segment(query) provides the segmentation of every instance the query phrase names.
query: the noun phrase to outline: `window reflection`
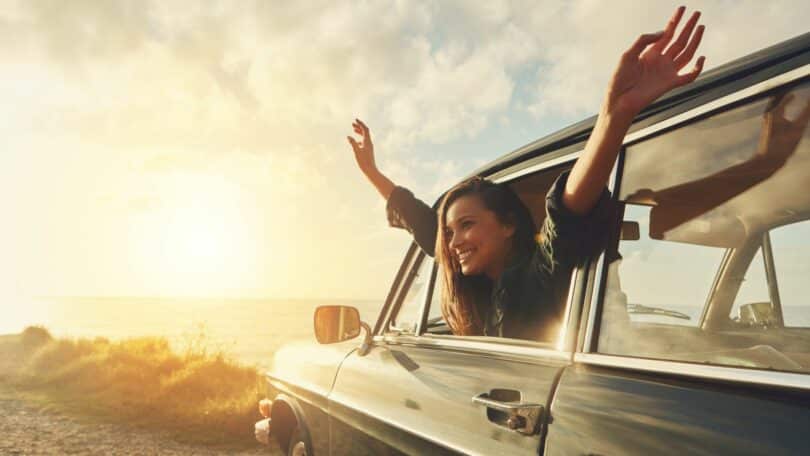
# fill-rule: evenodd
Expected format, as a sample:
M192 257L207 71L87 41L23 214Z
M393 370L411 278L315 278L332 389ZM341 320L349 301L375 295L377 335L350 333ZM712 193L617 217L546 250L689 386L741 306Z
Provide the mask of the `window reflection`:
M810 145L807 128L810 117L810 87L805 84L707 118L628 148L626 154L619 197L625 204L624 220L638 222L642 239L621 241L608 272L598 350L604 353L750 367L810 372L810 330L789 329L780 324L783 308L778 297L779 277L790 269L810 267L810 256L792 256L790 267L775 267L770 275L765 274L761 258L757 264L756 255L767 234L789 224L810 219L810 193L803 190L810 173ZM744 281L749 269L760 282L756 302L750 302L752 284ZM798 249L810 251L810 237L792 237ZM807 284L794 285L792 293L807 296ZM810 316L810 302L799 304Z

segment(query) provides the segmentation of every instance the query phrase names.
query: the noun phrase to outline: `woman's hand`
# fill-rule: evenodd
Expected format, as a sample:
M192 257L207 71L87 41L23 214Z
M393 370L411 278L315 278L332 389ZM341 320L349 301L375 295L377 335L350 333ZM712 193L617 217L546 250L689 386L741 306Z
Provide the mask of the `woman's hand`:
M605 107L609 113L617 113L631 118L664 93L695 80L702 70L706 58L701 56L690 72L682 75L678 74L692 59L703 35L704 26L695 27L700 16L699 12L693 13L676 40L670 44L685 9L679 6L663 32L641 35L632 46L623 55L610 83Z
M677 73L691 61L700 42L705 27L695 27L700 13L694 13L674 42L670 43L684 11L682 7L677 10L664 31L654 34L641 35L623 55L609 85L607 96L581 157L576 162L569 176L562 199L565 206L576 214L584 215L592 210L603 190L614 164L623 140L635 116L650 103L671 89L691 82L700 74L705 58L700 56L691 72L682 75Z
M794 120L788 119L785 114L786 107L796 98L793 93L777 95L763 116L763 124L757 151L753 157L773 166L780 167L794 154L799 142L802 138L810 120L810 101L806 101L801 111Z
M359 134L361 138L360 144L352 136L348 136L347 138L353 149L356 161L362 172L367 176L377 173L377 169L374 156L374 149L369 129L361 120L355 119L352 125L355 133Z
M348 136L347 138L352 147L358 166L364 174L385 200L388 200L395 186L392 181L378 170L375 162L374 153L374 149L369 129L360 119L355 119L352 125L355 133L359 134L362 142L358 143L353 136Z

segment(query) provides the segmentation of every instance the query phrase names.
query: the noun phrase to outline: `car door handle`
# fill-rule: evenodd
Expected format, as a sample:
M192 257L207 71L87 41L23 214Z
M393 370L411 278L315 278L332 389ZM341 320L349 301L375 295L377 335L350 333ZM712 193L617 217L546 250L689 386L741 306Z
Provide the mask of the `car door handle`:
M490 421L525 435L535 435L539 430L538 423L545 406L534 403L520 401L521 393L517 391L499 389L477 395L472 398L473 403L485 406L487 410L487 416ZM518 400L503 400L504 397Z

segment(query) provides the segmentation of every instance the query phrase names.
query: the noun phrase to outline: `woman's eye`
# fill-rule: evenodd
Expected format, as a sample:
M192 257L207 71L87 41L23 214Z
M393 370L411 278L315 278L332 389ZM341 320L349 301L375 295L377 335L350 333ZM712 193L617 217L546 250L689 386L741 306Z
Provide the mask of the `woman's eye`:
M464 228L468 228L473 225L473 222L471 221L466 221L462 223L462 227Z

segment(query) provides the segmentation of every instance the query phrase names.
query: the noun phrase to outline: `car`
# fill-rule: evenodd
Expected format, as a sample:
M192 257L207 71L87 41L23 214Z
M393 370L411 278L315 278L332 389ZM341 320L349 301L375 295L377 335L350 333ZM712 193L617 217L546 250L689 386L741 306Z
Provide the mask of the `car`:
M440 311L441 278L434 260L412 243L377 315L362 315L350 306L319 307L314 315L316 344L280 348L267 375L268 397L259 404L265 419L256 424L256 438L295 455L370 454L807 454L810 450L810 137L810 32L720 67L652 104L636 118L625 139L609 184L615 209L605 250L576 269L571 278L564 321L554 344L492 337L452 335ZM532 212L539 227L543 218L545 196L556 177L574 165L596 120L592 117L510 153L472 173L512 186Z

